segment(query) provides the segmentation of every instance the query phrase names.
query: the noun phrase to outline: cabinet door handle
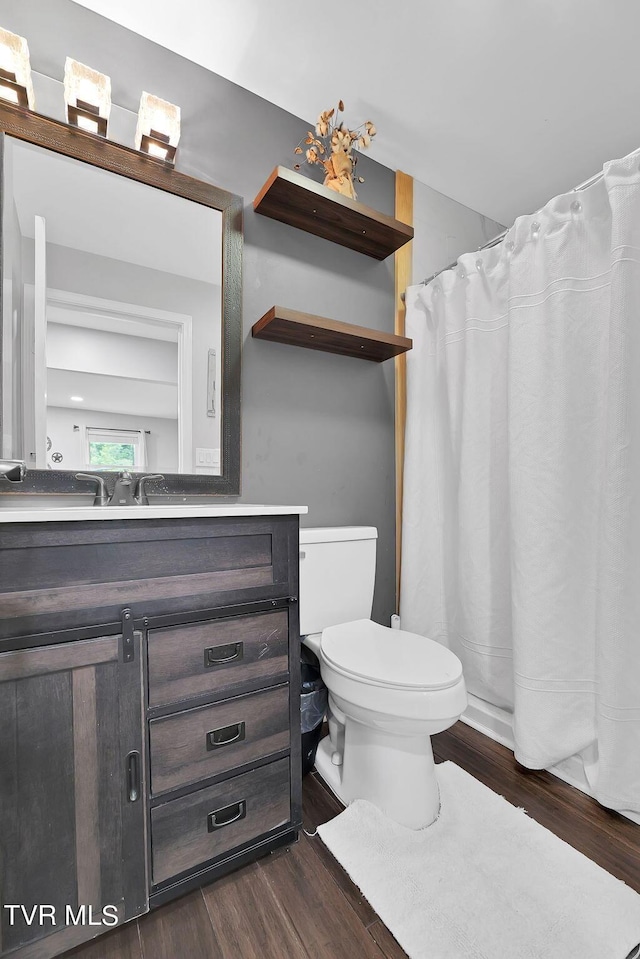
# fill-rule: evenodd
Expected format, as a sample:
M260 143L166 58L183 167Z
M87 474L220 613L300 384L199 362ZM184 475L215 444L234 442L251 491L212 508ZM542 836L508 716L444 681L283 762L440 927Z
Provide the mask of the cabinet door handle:
M140 754L136 751L131 751L127 757L127 790L129 802L135 802L139 799L140 793Z
M243 800L236 803L223 807L208 814L207 819L207 826L209 833L246 818L246 801Z
M205 648L204 655L204 664L206 668L209 668L232 662L238 662L243 659L243 641L235 643Z
M206 733L206 744L207 750L212 750L245 740L245 721L237 723L215 729Z

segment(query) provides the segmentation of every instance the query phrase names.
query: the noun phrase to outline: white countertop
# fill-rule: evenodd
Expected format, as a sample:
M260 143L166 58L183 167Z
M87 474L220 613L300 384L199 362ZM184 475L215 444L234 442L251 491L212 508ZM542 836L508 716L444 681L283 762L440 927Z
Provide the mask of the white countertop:
M305 514L309 511L307 506L286 506L235 504L217 505L165 504L161 505L115 507L77 506L73 507L31 508L0 508L0 523L19 523L77 521L95 521L114 520L201 517L230 517Z

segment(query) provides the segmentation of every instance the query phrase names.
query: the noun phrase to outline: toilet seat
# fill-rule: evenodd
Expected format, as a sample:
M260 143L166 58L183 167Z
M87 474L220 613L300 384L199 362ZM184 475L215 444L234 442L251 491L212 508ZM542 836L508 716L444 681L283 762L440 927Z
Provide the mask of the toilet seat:
M395 630L367 620L358 620L326 628L322 633L320 644L323 659L337 672L344 676L366 684L397 689L432 691L449 688L462 681L462 667L459 659L448 649L435 641L404 630Z

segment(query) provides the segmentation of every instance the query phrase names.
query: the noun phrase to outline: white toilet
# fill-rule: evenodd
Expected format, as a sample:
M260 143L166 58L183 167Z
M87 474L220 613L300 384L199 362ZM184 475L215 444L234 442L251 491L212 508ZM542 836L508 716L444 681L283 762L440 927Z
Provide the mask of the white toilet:
M379 625L370 620L373 599L377 529L370 527L300 529L300 630L303 642L319 656L322 677L329 691L329 735L319 743L315 768L345 805L358 798L369 800L392 819L415 830L430 825L439 815L439 799L430 736L454 724L468 705L461 663L449 649L423 636Z

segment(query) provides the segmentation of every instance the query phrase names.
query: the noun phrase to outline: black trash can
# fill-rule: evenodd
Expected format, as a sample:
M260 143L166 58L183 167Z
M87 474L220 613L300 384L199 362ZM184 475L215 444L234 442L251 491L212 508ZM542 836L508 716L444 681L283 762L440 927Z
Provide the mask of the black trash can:
M321 736L322 726L327 707L328 695L327 689L321 678L319 661L313 652L303 645L301 651L301 703L302 775L306 776L313 768L317 747Z

